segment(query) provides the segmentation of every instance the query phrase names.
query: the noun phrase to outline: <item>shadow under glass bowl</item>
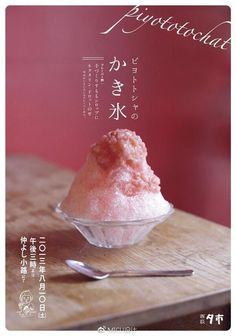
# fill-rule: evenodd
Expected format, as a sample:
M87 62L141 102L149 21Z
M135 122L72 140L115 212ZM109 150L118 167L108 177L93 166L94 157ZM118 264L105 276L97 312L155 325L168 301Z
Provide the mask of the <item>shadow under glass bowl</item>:
M65 221L69 223L74 225L90 244L94 245L98 247L109 248L120 248L130 246L138 243L143 240L154 227L159 224L165 221L174 211L173 205L169 203L170 207L167 213L155 218L133 220L111 221L99 221L82 219L73 217L64 212L61 207L59 202L54 211Z

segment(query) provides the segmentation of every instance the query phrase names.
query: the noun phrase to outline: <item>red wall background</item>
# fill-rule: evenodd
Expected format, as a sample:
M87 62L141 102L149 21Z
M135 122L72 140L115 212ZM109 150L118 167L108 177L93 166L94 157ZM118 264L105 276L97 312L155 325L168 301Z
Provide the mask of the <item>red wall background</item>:
M148 161L156 173L161 178L163 195L177 207L225 225L230 224L230 50L223 51L164 30L146 25L135 33L126 35L121 32L121 25L116 27L108 36L99 34L113 24L129 10L131 6L107 7L90 6L86 7L40 6L9 6L6 11L7 27L7 154L18 153L29 153L77 170L84 160L89 146L103 134L116 127L133 129L142 137L148 148ZM126 119L115 120L109 119L109 106L112 101L110 85L105 79L105 91L102 103L103 109L99 120L84 119L82 115L82 56L104 56L107 68L111 59L115 56L121 59L129 59L133 56L139 56L139 81L138 86L140 111L138 120ZM174 17L173 22L182 22L189 21L191 26L205 33L221 22L231 19L229 7L175 6L148 7L148 12L156 17ZM216 37L229 37L229 25L223 25L217 32ZM125 21L130 26L135 25L135 21ZM128 97L124 96L124 101L129 104ZM130 78L125 78L130 86Z

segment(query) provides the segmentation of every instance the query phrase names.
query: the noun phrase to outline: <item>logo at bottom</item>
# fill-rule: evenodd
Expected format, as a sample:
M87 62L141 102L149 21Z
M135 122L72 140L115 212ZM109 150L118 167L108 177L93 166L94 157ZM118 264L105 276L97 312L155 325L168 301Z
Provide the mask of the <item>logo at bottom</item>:
M24 290L26 291L22 291L19 296L19 304L18 302L19 311L17 312L22 318L27 317L31 317L36 313L34 305L32 302L33 302L33 296L30 290Z

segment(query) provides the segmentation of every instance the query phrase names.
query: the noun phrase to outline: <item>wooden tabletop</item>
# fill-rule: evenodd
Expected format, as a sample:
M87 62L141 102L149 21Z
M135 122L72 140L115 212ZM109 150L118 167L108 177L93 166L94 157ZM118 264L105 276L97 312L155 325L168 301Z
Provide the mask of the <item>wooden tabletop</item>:
M165 222L156 227L142 243L132 247L121 249L104 249L89 245L75 228L57 218L50 208L64 198L75 173L36 158L24 156L12 156L7 159L7 265L6 308L8 329L96 329L100 326L121 327L135 327L172 318L230 303L230 261L229 252L230 229L185 212L178 210ZM194 276L181 278L158 277L134 278L110 278L100 281L89 280L81 275L75 273L65 265L64 259L78 259L105 270L132 269L159 269L192 268L195 272ZM36 245L38 250L40 237L45 237L46 252L45 261L45 283L46 299L45 306L46 318L39 318L39 282L39 277L42 272L39 267L39 256L36 251L36 261L35 276L32 278L30 264L30 238L37 238ZM20 294L28 290L32 295L32 316L21 316L19 312ZM21 237L26 237L28 267L24 282L22 280L22 250Z

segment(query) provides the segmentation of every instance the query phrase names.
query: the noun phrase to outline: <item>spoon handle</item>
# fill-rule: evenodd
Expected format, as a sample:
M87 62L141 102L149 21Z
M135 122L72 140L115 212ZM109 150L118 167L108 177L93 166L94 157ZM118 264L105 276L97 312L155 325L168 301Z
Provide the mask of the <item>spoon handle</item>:
M109 273L109 276L113 277L134 276L132 277L151 276L157 276L162 277L167 276L165 277L172 276L190 276L194 274L194 271L190 269L185 269L187 270L135 270L117 271L113 271Z

